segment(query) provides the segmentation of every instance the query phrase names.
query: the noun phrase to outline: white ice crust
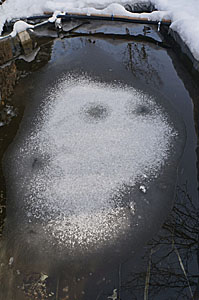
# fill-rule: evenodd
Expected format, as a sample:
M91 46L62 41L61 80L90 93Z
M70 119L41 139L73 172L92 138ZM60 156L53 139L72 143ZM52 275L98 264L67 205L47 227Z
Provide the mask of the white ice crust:
M123 0L116 1L110 0L78 0L74 1L68 0L55 0L51 1L41 0L6 0L0 7L0 32L2 32L3 25L6 20L10 20L16 18L35 15L44 13L46 11L53 12L59 10L59 11L76 12L83 12L88 14L95 13L104 13L119 14L123 16L133 16L134 14L128 12L124 9L123 5L127 3L131 4L139 2L147 2L147 0L133 0L129 1ZM179 33L183 41L184 41L191 51L196 60L199 60L199 20L198 16L199 6L199 1L193 0L153 0L150 2L154 3L159 11L146 14L135 14L135 16L140 18L145 17L151 20L160 20L164 17L172 20L171 28Z
M157 177L161 169L165 164L170 154L172 139L176 134L164 113L150 97L131 88L123 87L117 87L100 83L94 82L87 78L76 79L72 78L61 80L51 92L42 109L42 125L38 125L21 147L19 156L25 160L35 156L34 169L27 178L24 184L28 187L26 196L27 212L31 222L38 219L43 225L48 233L55 238L57 242L64 245L73 251L77 248L87 250L93 247L103 247L107 244L112 244L127 233L136 210L134 199L129 199L127 203L123 203L123 193L128 193L138 180L141 184L147 178Z

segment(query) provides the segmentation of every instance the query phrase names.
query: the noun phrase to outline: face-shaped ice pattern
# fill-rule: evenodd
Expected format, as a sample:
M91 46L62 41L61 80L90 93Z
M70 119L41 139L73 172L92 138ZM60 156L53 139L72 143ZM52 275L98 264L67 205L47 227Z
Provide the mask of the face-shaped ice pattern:
M124 201L123 194L128 192L135 184L139 180L156 177L167 160L170 154L172 140L177 134L169 123L165 112L157 104L154 99L141 92L129 87L109 85L93 81L87 78L75 79L71 77L62 79L51 91L45 101L42 108L42 120L37 120L38 126L21 147L18 156L20 162L20 155L24 159L31 159L31 173L26 179L26 210L31 222L36 219L43 224L46 231L56 239L58 243L63 244L73 251L76 247L85 250L103 247L107 244L112 245L122 237L128 231L136 209L133 198Z

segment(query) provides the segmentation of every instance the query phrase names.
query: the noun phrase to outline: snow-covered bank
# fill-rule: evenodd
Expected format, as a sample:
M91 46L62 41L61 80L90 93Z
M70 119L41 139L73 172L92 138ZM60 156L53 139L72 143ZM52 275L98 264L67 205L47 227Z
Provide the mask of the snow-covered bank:
M158 10L158 12L147 13L143 14L134 14L129 12L124 9L123 5L127 3L131 5L138 2L143 3L148 2L148 0L132 0L128 1L124 0L78 0L74 1L70 0L55 0L51 1L43 0L7 0L0 8L0 32L2 32L3 25L6 20L27 16L31 16L35 14L40 14L46 11L54 12L56 10L71 12L80 12L90 14L94 13L113 14L118 14L124 16L129 16L144 17L150 20L160 20L164 18L171 19L172 23L171 28L179 34L192 53L195 59L199 61L199 21L198 17L199 5L199 1L195 0L151 0Z
M199 8L199 1L195 0L188 0L190 1L182 0L153 0L157 8L161 10L167 10L171 20L172 20L171 28L179 34L182 39L189 48L195 58L195 59L199 61L199 20L198 16Z

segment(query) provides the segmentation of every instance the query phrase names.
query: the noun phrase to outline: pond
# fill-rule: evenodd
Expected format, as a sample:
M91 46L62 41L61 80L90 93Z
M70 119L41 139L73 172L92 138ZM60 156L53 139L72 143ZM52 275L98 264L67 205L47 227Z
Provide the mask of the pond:
M117 24L112 25L93 22L81 26L72 34L63 34L56 38L56 33L41 29L37 32L37 39L44 41L30 62L19 59L14 62L16 72L20 78L7 108L13 110L10 119L1 129L2 157L1 191L2 198L6 198L6 220L2 237L0 258L1 300L46 299L99 299L189 299L198 293L198 272L197 255L198 247L197 142L198 122L196 118L198 88L194 81L155 28L141 25ZM70 23L64 26L66 30L75 24Z

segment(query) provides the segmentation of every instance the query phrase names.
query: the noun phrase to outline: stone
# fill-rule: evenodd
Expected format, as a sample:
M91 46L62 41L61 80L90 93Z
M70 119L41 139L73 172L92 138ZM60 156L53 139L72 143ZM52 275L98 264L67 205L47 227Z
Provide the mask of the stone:
M26 56L27 55L31 53L33 49L33 45L32 40L28 32L26 30L24 31L23 31L19 33L18 32L18 36L20 40L23 50Z
M9 37L8 39L7 39L0 41L0 65L1 65L7 62L13 58L13 56L11 40Z

